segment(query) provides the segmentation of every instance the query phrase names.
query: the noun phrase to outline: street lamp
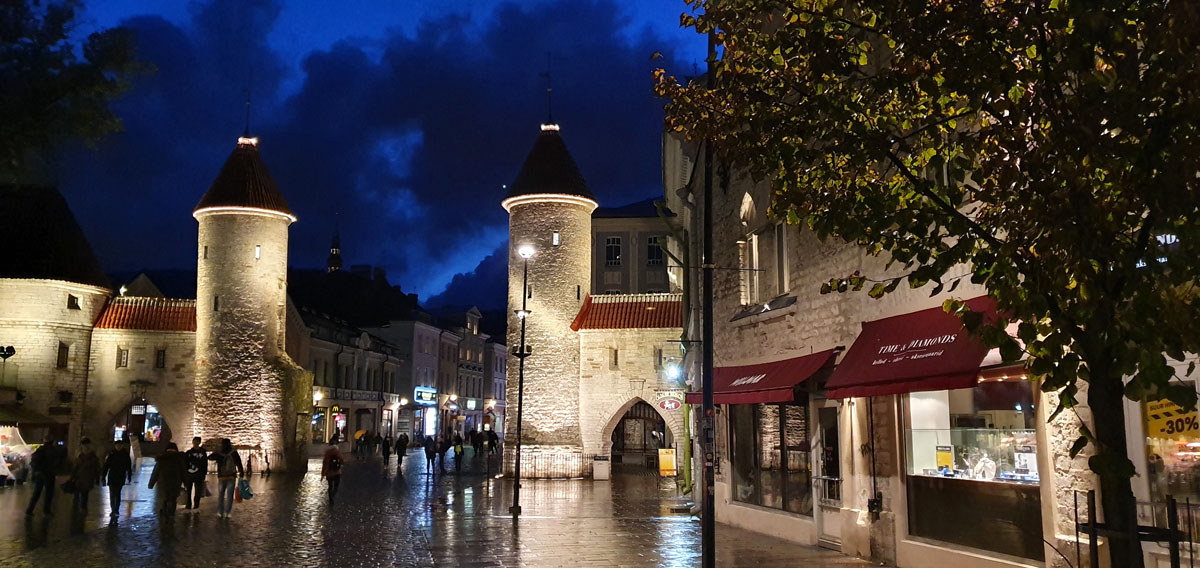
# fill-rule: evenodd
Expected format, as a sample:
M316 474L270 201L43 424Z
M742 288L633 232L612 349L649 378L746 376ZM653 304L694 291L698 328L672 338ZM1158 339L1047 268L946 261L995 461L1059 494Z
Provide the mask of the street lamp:
M522 423L523 405L524 368L525 358L530 354L526 344L526 323L530 312L527 308L528 288L528 261L535 253L534 246L526 244L518 247L518 253L523 259L523 282L521 292L522 300L521 309L514 311L521 321L520 344L519 349L514 355L518 358L519 364L516 443L513 496L513 503L509 511L513 516L514 521L518 518L521 512L520 500L521 474Z

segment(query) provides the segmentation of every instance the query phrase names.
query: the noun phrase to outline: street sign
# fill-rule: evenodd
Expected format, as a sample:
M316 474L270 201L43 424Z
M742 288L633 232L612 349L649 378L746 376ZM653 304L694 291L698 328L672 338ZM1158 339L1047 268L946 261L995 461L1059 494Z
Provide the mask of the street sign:
M670 411L677 410L682 407L682 403L679 399L675 398L667 398L659 401L658 404L659 408L665 411Z
M658 450L659 458L659 472L661 477L672 477L677 474L676 465L676 449L667 448Z

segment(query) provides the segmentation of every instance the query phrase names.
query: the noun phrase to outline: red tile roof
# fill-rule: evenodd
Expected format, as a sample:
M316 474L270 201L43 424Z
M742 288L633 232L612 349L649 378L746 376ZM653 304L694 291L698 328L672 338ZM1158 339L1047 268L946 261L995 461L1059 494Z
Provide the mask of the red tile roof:
M677 328L682 326L682 294L623 294L613 295L588 296L571 326L573 330L610 329Z
M239 142L210 187L195 208L194 212L209 208L232 207L248 207L276 211L293 217L293 214L268 170L259 153L256 138L240 138Z
M95 327L99 329L119 329L165 331L196 331L196 301L192 299L175 299L144 297L128 297L120 296L112 299L102 313Z

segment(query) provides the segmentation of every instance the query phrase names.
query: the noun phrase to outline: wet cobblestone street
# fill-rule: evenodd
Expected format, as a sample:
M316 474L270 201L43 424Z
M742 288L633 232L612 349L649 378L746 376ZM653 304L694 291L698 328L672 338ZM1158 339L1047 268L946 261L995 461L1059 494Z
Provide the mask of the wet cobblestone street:
M152 460L146 460L137 484L125 487L119 524L109 525L107 489L92 490L87 514L72 514L69 495L57 494L52 517L45 518L40 509L31 520L23 515L32 487L0 488L0 567L57 566L80 568L87 566L484 566L699 566L700 524L685 514L672 513L672 507L682 504L671 481L635 472L617 473L611 482L571 481L526 481L522 488L523 517L515 525L507 511L511 498L511 481L485 476L483 460L476 460L460 474L425 474L423 458L411 452L401 475L375 461L348 463L337 502L330 506L314 460L307 475L253 476L254 498L236 505L231 519L217 519L215 497L205 499L199 513L179 509L174 522L163 522L153 514L154 491L146 488ZM805 547L718 524L718 566L858 566L866 563L829 551Z

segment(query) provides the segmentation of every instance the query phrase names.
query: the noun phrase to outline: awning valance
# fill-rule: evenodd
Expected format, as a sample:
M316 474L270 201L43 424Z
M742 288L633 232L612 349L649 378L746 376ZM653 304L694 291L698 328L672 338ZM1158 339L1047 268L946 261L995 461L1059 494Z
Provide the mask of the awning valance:
M838 349L832 349L814 354L766 363L738 366L720 367L714 368L714 404L750 404L791 402L794 398L793 388L808 379L823 367L829 364ZM702 404L702 392L688 392L685 401L690 404Z
M989 350L982 342L968 334L958 317L947 313L940 307L933 308L864 323L859 336L836 368L826 386L828 398L879 396L913 392L967 388L976 386L980 365ZM985 320L995 318L995 302L986 296L965 301L970 310L984 313Z

